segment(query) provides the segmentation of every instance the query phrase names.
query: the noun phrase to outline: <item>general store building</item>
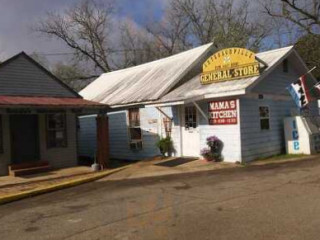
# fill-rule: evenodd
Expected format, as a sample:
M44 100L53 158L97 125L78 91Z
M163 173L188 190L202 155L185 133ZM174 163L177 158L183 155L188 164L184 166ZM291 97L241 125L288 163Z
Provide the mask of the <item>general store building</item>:
M174 156L199 156L200 150L206 146L206 138L213 135L217 136L224 143L222 154L225 162L247 162L259 158L278 154L285 151L283 119L297 111L294 103L286 88L308 70L298 53L292 46L254 54L248 50L235 48L218 51L211 43L166 58L121 70L103 74L80 93L85 99L111 105L112 111L108 114L109 118L110 140L110 153L112 158L130 159L134 160L146 158L161 154L155 145L160 136L170 135L174 143ZM94 116L86 116L80 118L80 154L90 156L94 153L95 141ZM307 80L311 87L315 80L311 74Z

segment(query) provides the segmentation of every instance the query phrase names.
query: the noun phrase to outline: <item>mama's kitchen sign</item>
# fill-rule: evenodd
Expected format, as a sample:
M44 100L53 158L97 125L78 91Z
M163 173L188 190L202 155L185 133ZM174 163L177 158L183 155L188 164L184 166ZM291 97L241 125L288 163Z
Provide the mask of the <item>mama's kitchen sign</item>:
M229 100L213 101L208 103L209 111L209 124L212 125L220 125L233 124L237 124L237 114L238 116L237 109L237 102L234 98L233 100Z
M201 75L201 84L208 84L216 82L231 80L256 76L260 74L259 67L259 63L256 59L254 53L246 49L240 48L230 48L221 50L214 54L204 62L203 67L203 72Z

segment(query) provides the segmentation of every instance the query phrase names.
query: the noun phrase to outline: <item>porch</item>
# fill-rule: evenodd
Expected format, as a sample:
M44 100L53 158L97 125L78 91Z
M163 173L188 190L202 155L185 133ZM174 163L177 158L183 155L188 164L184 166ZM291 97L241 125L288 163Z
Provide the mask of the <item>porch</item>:
M84 100L80 98L61 98L39 97L18 97L0 96L0 175L6 175L9 173L13 176L37 173L54 169L77 166L78 162L77 145L77 131L78 127L77 120L77 116L83 114L98 114L98 127L101 132L102 126L101 121L107 124L103 116L108 106ZM107 161L107 154L104 149L103 161ZM106 141L105 137L100 139Z

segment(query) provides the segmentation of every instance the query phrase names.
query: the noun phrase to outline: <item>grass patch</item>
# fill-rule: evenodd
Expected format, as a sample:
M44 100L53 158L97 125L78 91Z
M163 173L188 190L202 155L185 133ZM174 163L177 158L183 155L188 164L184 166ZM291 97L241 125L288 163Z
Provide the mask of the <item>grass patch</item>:
M307 156L309 155L303 154L278 154L271 156L267 157L259 158L254 161L260 161L277 160L285 160L294 158L298 158Z

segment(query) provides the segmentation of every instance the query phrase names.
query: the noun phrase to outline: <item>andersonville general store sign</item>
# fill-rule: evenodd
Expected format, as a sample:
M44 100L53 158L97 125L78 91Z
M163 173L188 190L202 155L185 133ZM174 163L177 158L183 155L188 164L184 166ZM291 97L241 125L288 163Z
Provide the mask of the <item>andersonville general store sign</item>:
M259 63L256 59L254 53L246 49L240 48L229 48L218 51L214 54L204 62L203 67L203 71L201 75L201 84L207 84L224 81L245 78L259 75Z
M237 124L237 103L235 99L231 99L233 100L227 100L213 101L208 103L209 111L209 124L212 125L218 125L233 124Z

